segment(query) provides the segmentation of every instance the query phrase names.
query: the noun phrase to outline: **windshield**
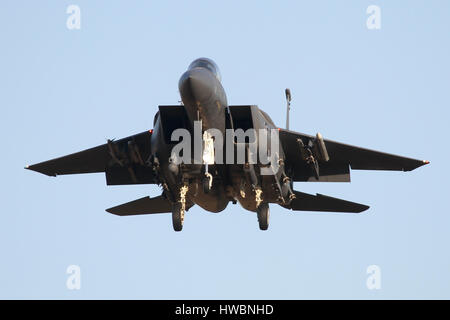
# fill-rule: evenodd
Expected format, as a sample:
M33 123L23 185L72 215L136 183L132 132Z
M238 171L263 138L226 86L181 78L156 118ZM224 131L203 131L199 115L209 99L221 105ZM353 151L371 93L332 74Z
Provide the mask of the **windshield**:
M195 68L205 68L212 72L216 77L219 81L221 81L221 77L220 72L217 65L216 66L215 62L210 59L206 58L201 58L194 60L189 66L188 70Z

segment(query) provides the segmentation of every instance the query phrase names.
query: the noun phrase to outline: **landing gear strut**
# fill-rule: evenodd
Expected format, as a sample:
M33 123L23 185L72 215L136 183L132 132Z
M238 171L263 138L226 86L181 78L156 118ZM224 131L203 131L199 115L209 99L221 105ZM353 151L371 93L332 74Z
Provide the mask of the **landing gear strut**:
M186 195L188 191L188 185L184 185L180 188L180 192L179 201L178 201L172 205L172 217L173 229L178 232L182 230L183 226L185 213L186 209Z
M267 230L269 225L269 214L270 216L269 205L266 203L261 203L257 208L257 214L259 225L260 230Z
M205 175L202 182L203 188L204 193L206 194L210 192L212 187L213 177L211 173L209 172L208 167L209 164L214 164L214 141L211 135L208 131L205 131L203 135L204 146L203 153L203 161L205 165Z

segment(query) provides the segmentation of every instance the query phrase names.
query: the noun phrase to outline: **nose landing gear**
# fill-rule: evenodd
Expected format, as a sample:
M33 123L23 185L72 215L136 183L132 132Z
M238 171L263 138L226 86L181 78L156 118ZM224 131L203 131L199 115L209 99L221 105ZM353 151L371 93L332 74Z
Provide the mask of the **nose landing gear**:
M212 175L208 170L209 170L208 165L210 164L214 164L214 159L215 155L214 148L214 141L211 135L208 131L205 131L203 135L204 146L203 153L203 161L205 165L205 175L202 182L203 188L204 193L206 194L210 192L212 187L213 180L213 176Z
M209 193L210 192L212 187L213 177L210 173L206 171L205 176L202 183L203 185L203 190L205 194ZM208 165L206 163L206 170L207 170Z

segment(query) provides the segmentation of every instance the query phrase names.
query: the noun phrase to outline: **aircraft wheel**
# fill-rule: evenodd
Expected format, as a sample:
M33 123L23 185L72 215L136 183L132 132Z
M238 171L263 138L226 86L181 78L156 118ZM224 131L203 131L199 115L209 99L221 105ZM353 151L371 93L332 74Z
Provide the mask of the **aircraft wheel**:
M266 203L262 203L257 209L257 215L259 224L259 228L262 230L267 230L269 225L269 218L270 214L269 205Z
M183 226L184 218L184 210L182 210L182 206L181 203L177 202L177 203L173 205L172 210L172 217L173 229L178 232L182 230Z

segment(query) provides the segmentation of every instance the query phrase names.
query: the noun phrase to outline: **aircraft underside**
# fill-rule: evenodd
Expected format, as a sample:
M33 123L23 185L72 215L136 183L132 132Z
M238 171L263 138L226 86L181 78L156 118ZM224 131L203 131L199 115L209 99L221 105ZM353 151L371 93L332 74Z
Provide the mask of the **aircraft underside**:
M260 229L267 230L269 223L269 204L276 204L293 211L313 211L358 213L367 210L368 206L319 194L313 195L295 191L293 187L295 181L350 182L350 170L385 170L410 171L430 162L371 150L324 139L320 133L313 136L276 127L268 115L255 105L229 106L217 66L209 59L201 58L194 61L180 78L179 89L182 100L182 105L159 106L153 125L153 129L118 140L108 140L106 144L55 159L25 167L50 176L85 173L104 172L107 185L158 184L162 190L162 195L150 198L146 197L107 209L110 213L121 216L163 213L171 213L174 231L182 231L186 211L196 204L208 212L222 212L230 202L239 204L248 211L256 212ZM285 91L289 110L290 90Z

